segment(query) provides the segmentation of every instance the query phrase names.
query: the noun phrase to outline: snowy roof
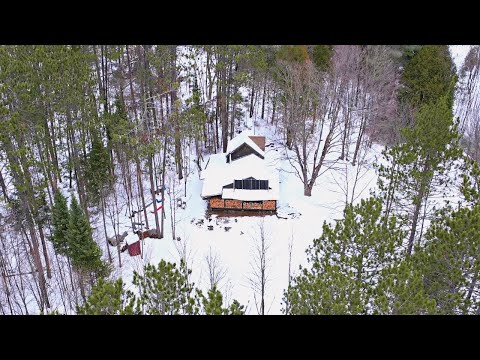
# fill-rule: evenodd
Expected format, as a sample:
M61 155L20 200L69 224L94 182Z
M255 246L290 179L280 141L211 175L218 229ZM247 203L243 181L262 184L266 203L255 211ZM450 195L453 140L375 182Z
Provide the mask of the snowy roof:
M227 163L225 153L211 155L206 167L202 172L200 178L204 180L201 194L202 198L221 195L225 199L234 199L246 201L265 200L277 200L279 197L279 179L278 170L271 166L267 166L266 161L252 154ZM232 183L236 180L248 179L250 177L260 180L269 180L269 190L256 190L224 189L223 187ZM263 155L263 152L244 132L230 141L229 146L232 141L239 146L244 142L239 142L238 137L241 140L249 139L256 147L256 151Z
M222 188L223 188L225 179L224 178L226 169L229 164L226 163L226 158L224 153L211 155L206 167L203 171L200 178L204 180L202 190L201 196L206 197L220 195L222 194Z
M240 133L240 134L233 138L228 141L226 155L230 154L232 152L243 144L245 143L251 147L262 156L264 156L264 151L248 136L254 136L253 132L250 130L245 130Z

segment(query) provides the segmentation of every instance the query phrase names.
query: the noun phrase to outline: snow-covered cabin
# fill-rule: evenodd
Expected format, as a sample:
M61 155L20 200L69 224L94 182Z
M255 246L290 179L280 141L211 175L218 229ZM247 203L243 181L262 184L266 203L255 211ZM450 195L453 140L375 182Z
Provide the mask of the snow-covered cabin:
M228 142L226 153L215 154L211 155L200 177L204 180L201 197L209 200L209 209L222 209L276 211L279 194L279 181L278 170L274 167L267 164L265 160L265 136L253 136L249 131L244 131Z

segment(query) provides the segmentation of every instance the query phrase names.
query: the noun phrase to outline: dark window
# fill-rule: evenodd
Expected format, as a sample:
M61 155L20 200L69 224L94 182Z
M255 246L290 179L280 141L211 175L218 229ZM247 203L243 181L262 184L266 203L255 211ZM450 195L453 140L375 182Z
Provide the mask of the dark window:
M246 179L244 180L243 181L243 189L251 190L252 188L252 180L250 179Z
M268 180L257 180L253 178L247 178L249 179L238 180L234 180L234 185L235 189L257 190L267 190L269 189L268 184Z

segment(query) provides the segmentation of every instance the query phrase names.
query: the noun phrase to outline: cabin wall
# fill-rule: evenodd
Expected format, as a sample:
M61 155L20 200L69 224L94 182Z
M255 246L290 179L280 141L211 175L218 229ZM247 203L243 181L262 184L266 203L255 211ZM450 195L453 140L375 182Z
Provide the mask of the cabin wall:
M209 199L209 204L211 209L218 208L225 208L225 206L224 199L223 199L220 197L213 197Z
M274 200L269 200L267 201L263 201L263 209L266 210L276 210L276 201Z
M226 200L225 201L225 208L236 209L242 209L242 201L240 200L228 199Z
M258 154L253 148L246 144L243 144L238 148L231 153L231 157L231 161L235 161L237 159L253 154L263 159L263 157Z
M243 202L243 209L254 210L262 210L263 208L263 202L261 201L247 201Z
M232 199L225 199L225 200L220 197L213 197L209 199L209 206L211 210L218 209L246 210L250 211L253 210L259 210L276 211L276 200L252 201L244 201Z

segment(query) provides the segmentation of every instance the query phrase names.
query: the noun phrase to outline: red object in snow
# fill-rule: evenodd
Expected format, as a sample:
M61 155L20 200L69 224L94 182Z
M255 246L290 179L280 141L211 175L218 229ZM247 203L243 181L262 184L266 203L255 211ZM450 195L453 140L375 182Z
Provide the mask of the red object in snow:
M141 254L141 252L140 241L138 241L134 243L129 245L128 248L128 252L130 256L136 256Z
M152 214L156 213L157 211L161 209L163 205L160 205L155 211L151 211Z

